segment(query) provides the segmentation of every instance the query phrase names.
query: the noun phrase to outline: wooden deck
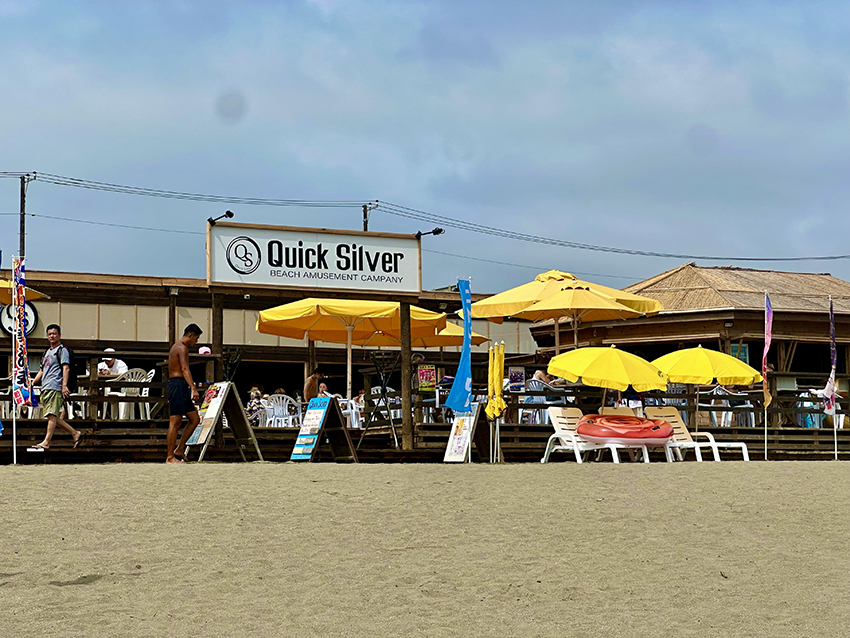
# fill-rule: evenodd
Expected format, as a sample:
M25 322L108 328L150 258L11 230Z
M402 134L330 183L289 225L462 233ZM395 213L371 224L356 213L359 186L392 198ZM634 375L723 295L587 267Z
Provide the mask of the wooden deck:
M158 462L165 459L168 421L88 421L77 419L72 424L87 433L87 438L78 450L73 450L70 437L60 430L55 435L51 449L43 453L28 453L25 448L43 439L46 422L24 420L18 422L18 461L23 464L48 463ZM360 462L417 463L442 462L450 428L449 424L417 424L415 433L414 449L409 451L394 450L389 432L369 430L359 451ZM770 460L833 460L833 429L768 428L768 454ZM501 426L501 445L506 462L539 462L552 430L551 426L508 423ZM254 428L264 459L273 462L288 462L298 430L293 428ZM752 460L763 460L764 432L762 428L732 427L702 429L712 433L718 441L737 441L746 443ZM211 446L206 455L209 461L235 461L241 459L233 441L226 433L223 441ZM0 440L0 463L11 463L11 423L6 422L4 432ZM850 460L850 430L838 430L839 459ZM557 454L552 456L552 462L571 462L571 455ZM473 461L486 462L488 453L485 449L482 459L474 449ZM362 430L352 429L350 433L355 443L359 440ZM740 455L730 451L722 454L724 459L734 459ZM652 461L663 461L663 454L653 452ZM197 450L190 457L197 458Z

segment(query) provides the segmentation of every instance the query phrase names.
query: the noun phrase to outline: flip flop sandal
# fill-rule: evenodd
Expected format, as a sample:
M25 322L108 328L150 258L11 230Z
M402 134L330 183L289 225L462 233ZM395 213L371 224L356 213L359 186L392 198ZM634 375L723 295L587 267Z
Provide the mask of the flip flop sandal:
M75 441L73 445L73 449L77 449L86 437L87 436L85 433L81 433L80 437Z

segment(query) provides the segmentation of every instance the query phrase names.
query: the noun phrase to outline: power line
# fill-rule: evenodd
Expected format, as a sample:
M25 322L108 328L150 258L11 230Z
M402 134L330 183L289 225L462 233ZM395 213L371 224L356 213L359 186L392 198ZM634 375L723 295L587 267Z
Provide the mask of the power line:
M375 199L376 209L393 215L425 222L433 222L461 230L532 243L607 253L706 261L775 262L823 261L850 259L850 254L795 257L745 257L685 254L603 246L522 233L488 226L387 202L379 202ZM27 176L50 184L151 197L245 205L314 207L337 208L361 208L364 201L344 200L294 200L223 196L136 187L75 178L46 173L9 173L1 174L10 177Z
M430 223L436 223L467 231L534 243L600 252L691 260L716 261L745 261L749 262L766 261L794 262L799 261L817 261L850 259L850 254L825 256L793 257L743 257L696 255L660 252L602 246L516 232L482 225L386 202L378 202L377 210L393 215Z
M443 255L463 259L501 265L535 270L539 272L548 270L551 268L540 266L534 266L487 259L433 250L423 248L422 251L425 252ZM593 277L602 277L624 279L631 280L635 280L638 278L627 276L613 275L575 271L571 270L571 274Z
M26 213L28 217L41 218L74 223L144 231L161 232L172 234L176 233L200 236L204 232L152 227L146 227L72 218L66 217ZM548 270L546 267L525 265L487 259L428 249L421 249L426 252L463 259L542 271ZM573 271L573 274L578 274L584 276L607 277L625 279L635 279L631 277ZM0 213L0 215L19 215L19 213Z
M204 235L204 232L161 228L147 227L119 224L89 220L76 219L64 217L36 214L27 213L27 217L42 218L75 223L103 226L127 229L148 231L185 234L196 235Z
M246 205L316 207L325 208L340 208L361 207L365 201L343 200L299 200L258 198L214 195L136 187L68 177L47 173L33 173L36 180L55 185L135 195L162 198L219 203Z

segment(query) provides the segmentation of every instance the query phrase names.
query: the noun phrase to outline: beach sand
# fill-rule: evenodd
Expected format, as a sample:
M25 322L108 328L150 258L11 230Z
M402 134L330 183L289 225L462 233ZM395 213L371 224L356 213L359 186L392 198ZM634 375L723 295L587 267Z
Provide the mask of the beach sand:
M446 636L847 636L850 623L850 514L850 464L829 462L727 462L718 463L461 466L417 465L250 464L34 466L0 468L0 636Z

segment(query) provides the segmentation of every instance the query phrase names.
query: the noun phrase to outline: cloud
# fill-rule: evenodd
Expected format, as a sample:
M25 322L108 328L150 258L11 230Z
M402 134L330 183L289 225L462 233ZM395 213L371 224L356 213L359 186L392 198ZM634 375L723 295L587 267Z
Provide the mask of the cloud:
M850 187L846 186L849 46L839 31L848 14L842 5L761 4L641 3L340 3L323 1L291 3L210 3L102 5L98 11L79 5L0 4L0 91L7 96L0 128L5 170L39 170L112 182L194 192L305 199L382 199L484 224L589 243L698 254L842 254L848 223L839 213L850 204ZM33 221L32 267L202 276L202 238ZM222 212L209 205L72 190L36 183L31 186L31 211L104 220L131 219L142 225L203 230L203 219ZM434 249L486 258L498 253L505 261L638 278L677 265L678 261L581 252L472 235L449 228L446 235L427 241ZM443 285L461 274L474 276L477 290L498 290L528 278L529 271L426 254L425 285ZM359 211L254 209L235 211L245 221L358 228ZM60 229L79 250L59 256L44 248L38 234ZM375 212L373 229L408 232L421 229L411 221ZM0 248L7 255L15 249L14 222L0 216ZM17 210L17 189L0 181L0 211ZM831 263L834 273L850 279L850 265ZM170 254L169 262L148 257L157 250ZM792 267L824 270L815 261ZM98 250L104 240L121 250Z

